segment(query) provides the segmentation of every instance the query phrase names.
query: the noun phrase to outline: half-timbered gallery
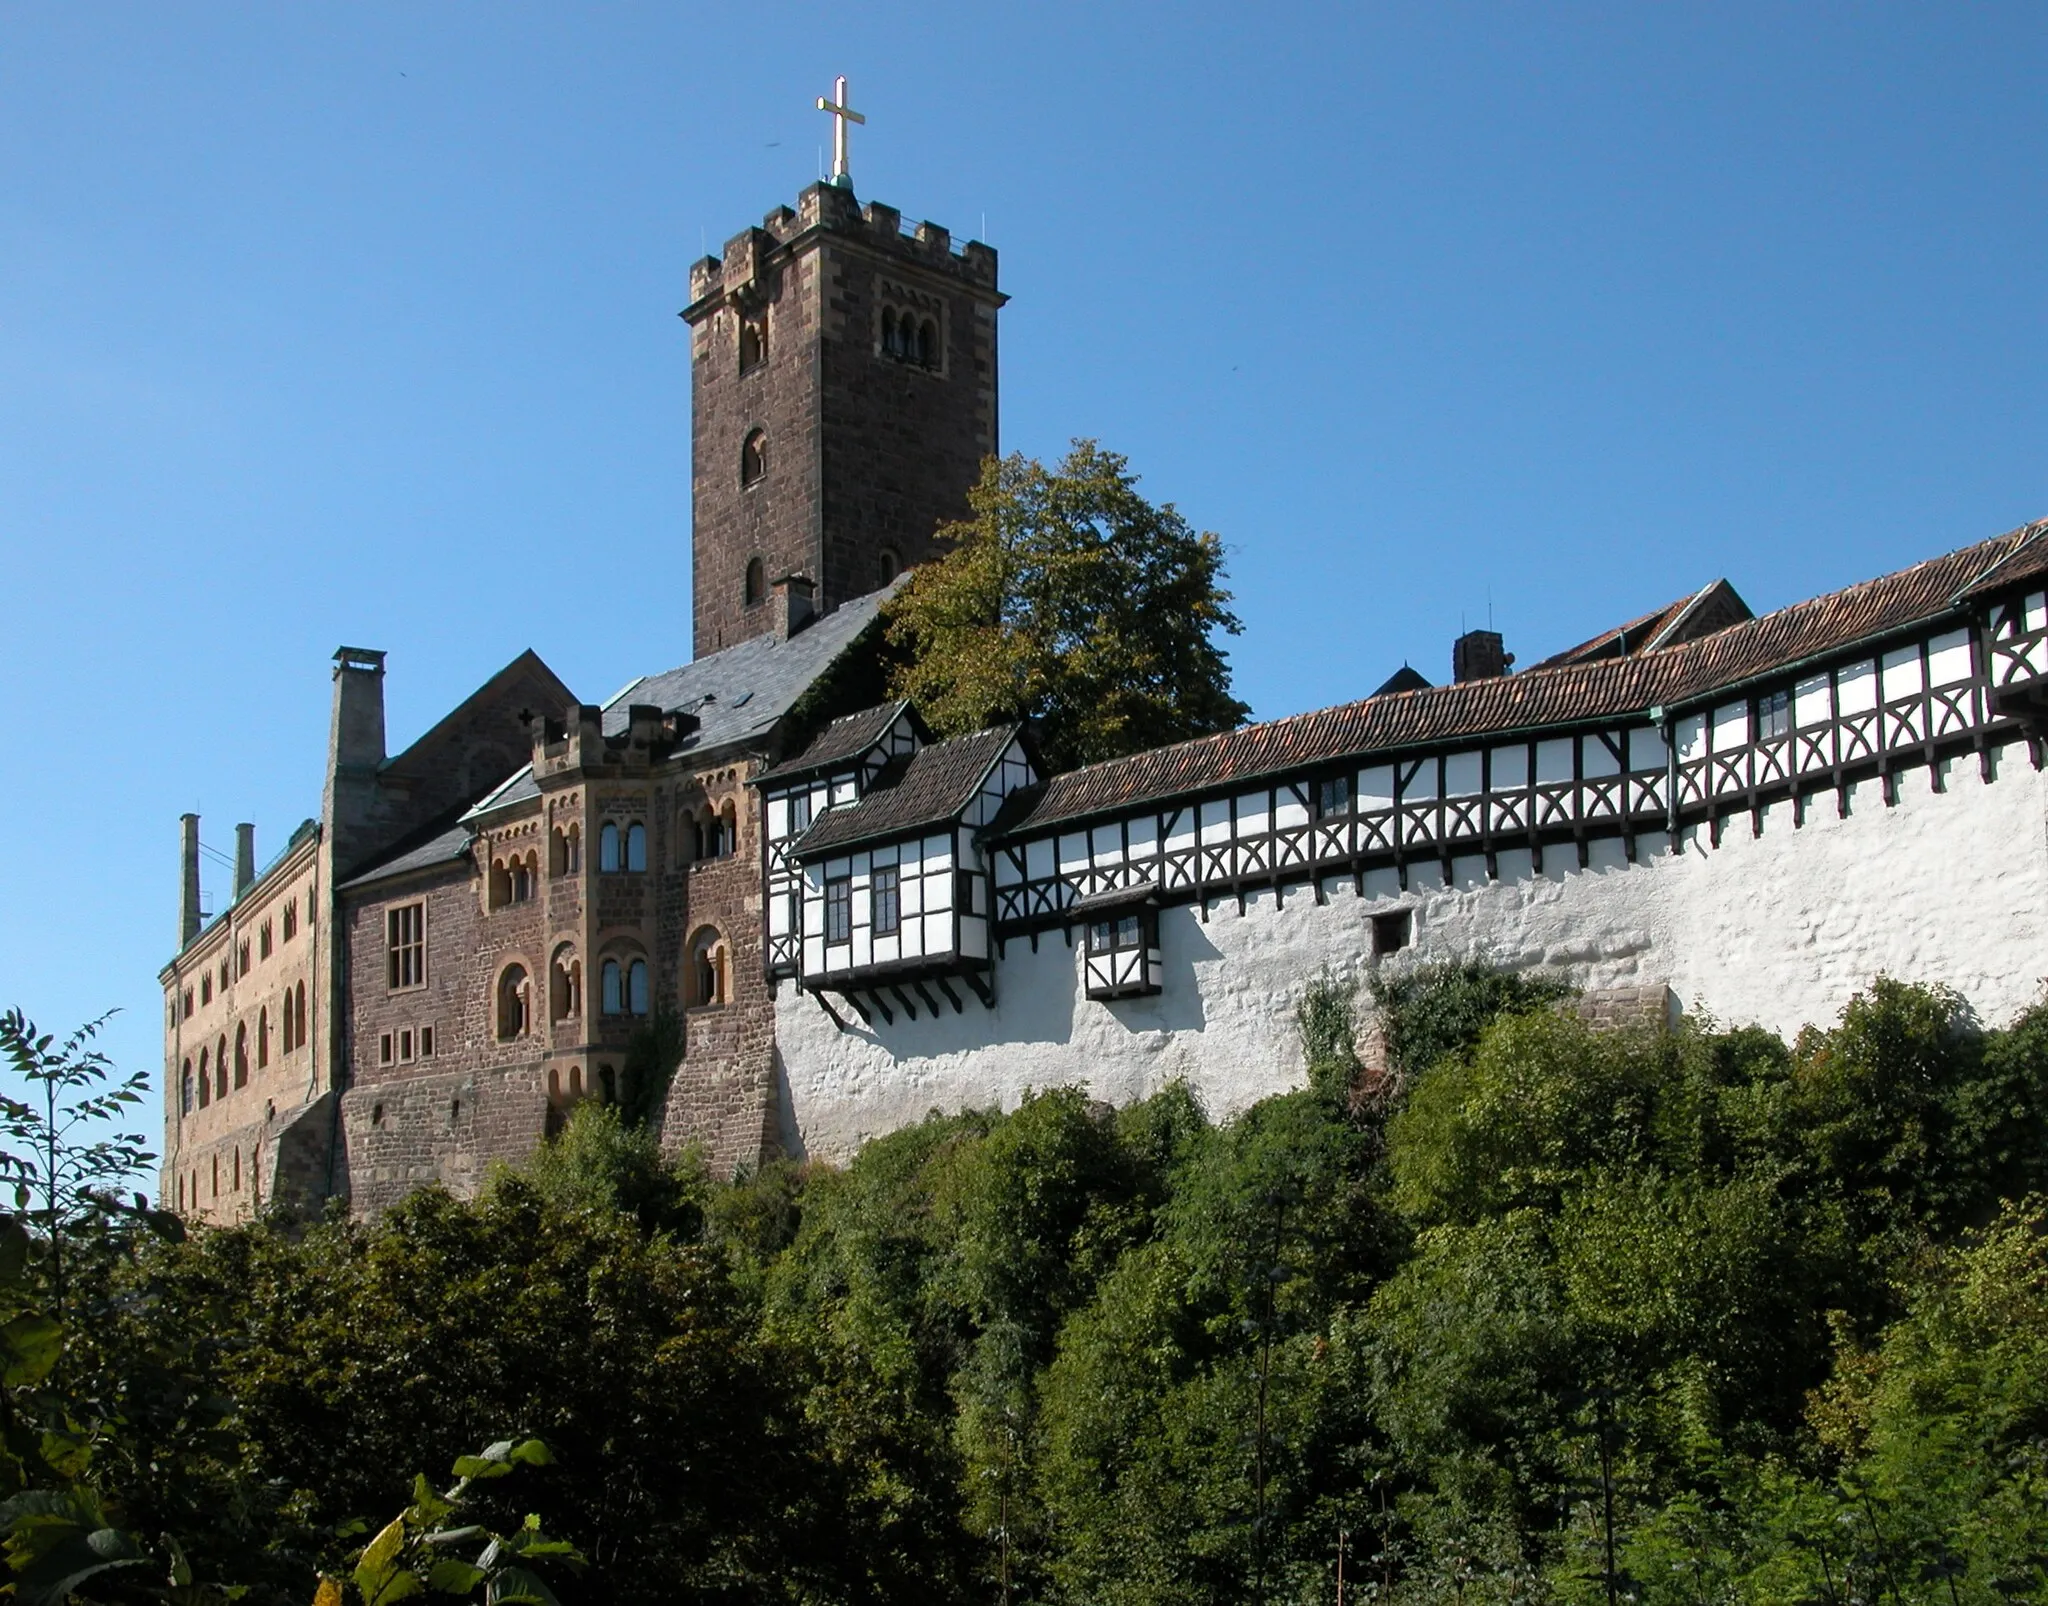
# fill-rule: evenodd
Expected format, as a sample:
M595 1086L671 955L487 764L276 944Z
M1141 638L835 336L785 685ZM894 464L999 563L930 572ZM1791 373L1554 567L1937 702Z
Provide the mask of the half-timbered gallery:
M1362 700L1066 773L1049 773L1029 729L1004 726L939 741L881 672L882 607L997 449L997 255L855 195L841 172L692 267L684 321L693 390L692 659L584 704L529 652L394 757L385 750L382 651L339 652L321 810L260 875L244 835L233 904L208 918L199 907L197 820L185 822L179 951L166 967L166 1197L189 1213L228 1220L283 1194L379 1210L423 1182L471 1190L494 1159L523 1157L582 1099L624 1102L724 1171L778 1153L836 1156L905 1121L1068 1083L1120 1102L1184 1077L1219 1116L1299 1078L1292 1009L1309 980L1454 958L1546 971L1637 1016L1691 1012L1788 1031L1830 1018L1877 973L1954 986L1991 1022L2033 1002L2048 971L2048 800L2041 727L2048 700L2048 522L1757 618L1725 579L1519 671L1490 631L1451 643L1447 685L1406 670ZM656 1088L633 1083L651 1041L668 1057Z

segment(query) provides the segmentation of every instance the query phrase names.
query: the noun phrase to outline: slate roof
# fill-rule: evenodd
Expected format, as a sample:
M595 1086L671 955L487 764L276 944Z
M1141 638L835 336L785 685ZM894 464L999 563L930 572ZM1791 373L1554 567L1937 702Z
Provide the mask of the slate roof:
M2048 520L1921 564L1664 648L1625 657L1541 667L1513 675L1376 697L1161 748L1053 776L1034 805L1005 830L1012 836L1185 793L1244 783L1320 761L1476 736L1494 736L1580 721L1645 716L1652 707L1676 707L1811 659L1948 613L1965 593L2048 570Z
M403 845L390 857L340 883L340 890L349 890L419 870L435 868L466 858L475 834L459 820L453 824L442 823L423 837L416 834L409 845Z
M895 761L885 769L879 783L854 804L836 806L819 815L795 847L796 858L804 860L864 843L910 835L960 816L1017 731L1015 725L1004 725L920 748L906 761ZM890 779L899 762L900 772Z
M894 701L843 716L826 725L801 752L757 776L755 784L807 774L850 761L870 749L909 706L907 700Z
M700 722L672 751L709 751L765 737L834 661L873 623L880 607L900 585L899 581L846 603L786 640L771 634L751 638L674 669L632 681L604 705L602 728L607 737L626 733L630 705L651 703L666 712L687 711ZM539 796L529 764L508 778L471 809L471 818Z

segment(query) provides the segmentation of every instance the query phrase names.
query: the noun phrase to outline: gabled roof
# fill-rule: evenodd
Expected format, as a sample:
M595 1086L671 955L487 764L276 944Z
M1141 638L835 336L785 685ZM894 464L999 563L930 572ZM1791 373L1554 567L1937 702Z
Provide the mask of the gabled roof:
M1535 664L1533 669L1544 669L1566 664L1628 656L1672 646L1753 617L1753 613L1726 579L1716 579L1700 590Z
M1189 792L1240 784L1316 762L1466 738L1491 737L1590 720L1646 717L1651 709L1695 702L1836 651L1949 614L1966 593L2048 569L2048 520L1891 574L1714 631L1698 639L1634 656L1557 664L1517 674L1383 696L1230 731L1052 776L1037 803L1008 830L1013 835Z
M906 760L892 761L876 784L856 803L834 807L820 814L794 848L800 861L871 842L913 835L960 816L1017 733L1018 726L1004 725L920 748Z
M844 765L861 756L881 740L899 716L908 712L922 739L929 741L930 733L905 699L850 713L830 722L800 752L756 777L755 784L790 778Z
M699 723L671 750L676 753L705 752L764 739L817 681L875 622L879 609L902 580L852 600L786 639L770 634L750 638L683 666L632 681L604 705L602 728L606 736L622 735L628 730L630 706L640 704L693 714ZM471 818L538 797L539 789L528 764L505 779L470 810Z

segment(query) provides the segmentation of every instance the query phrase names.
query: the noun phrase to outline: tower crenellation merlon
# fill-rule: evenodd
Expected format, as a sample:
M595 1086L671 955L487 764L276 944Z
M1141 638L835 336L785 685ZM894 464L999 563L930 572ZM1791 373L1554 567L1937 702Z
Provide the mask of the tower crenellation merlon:
M722 256L702 258L692 266L690 282L691 307L683 315L693 321L724 295L741 294L761 278L770 256L789 251L813 233L828 234L951 278L988 294L997 292L997 252L985 243L972 240L956 245L948 228L925 220L906 233L899 209L877 201L861 205L850 190L820 182L807 187L798 198L798 208L778 207L768 213L760 226L741 231L726 243Z

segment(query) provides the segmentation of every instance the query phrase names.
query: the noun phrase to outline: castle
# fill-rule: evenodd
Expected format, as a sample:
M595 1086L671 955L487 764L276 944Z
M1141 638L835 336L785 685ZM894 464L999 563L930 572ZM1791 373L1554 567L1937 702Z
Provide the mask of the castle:
M201 917L198 819L184 817L179 951L166 967L164 1202L197 1219L236 1220L276 1198L378 1211L425 1182L471 1191L493 1159L526 1155L579 1099L641 1102L671 1148L694 1143L723 1172L781 1153L834 1157L931 1109L1014 1102L1028 1088L1078 1083L1119 1102L1184 1076L1219 1115L1299 1079L1289 1008L1307 978L1458 956L1560 973L1601 1009L1662 1015L1683 1006L1783 1030L1826 1019L1876 973L1955 985L1990 1020L2034 1001L2048 956L2048 791L2040 725L2048 698L2048 522L1759 618L1724 580L1519 672L1490 631L1460 638L1445 686L1406 671L1365 700L1054 775L1019 728L938 741L881 683L880 612L900 572L924 559L997 444L997 254L856 198L844 177L815 185L691 269L694 658L590 706L526 652L404 750L386 752L381 651L338 651L322 809L259 874L251 828L239 826L232 906ZM674 1074L649 1075L657 1040Z

